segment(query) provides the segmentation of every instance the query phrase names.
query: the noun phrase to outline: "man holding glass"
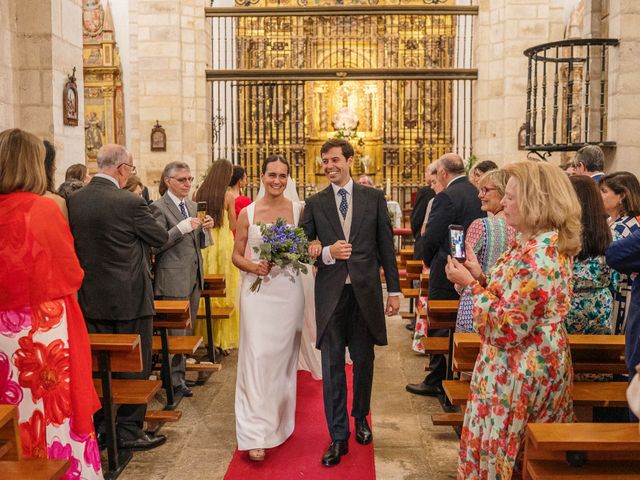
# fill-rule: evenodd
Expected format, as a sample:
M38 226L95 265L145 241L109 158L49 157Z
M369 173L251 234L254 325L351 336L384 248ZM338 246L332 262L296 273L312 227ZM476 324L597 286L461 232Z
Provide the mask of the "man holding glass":
M206 209L197 209L198 205L189 198L193 179L189 165L183 162L175 161L166 165L161 180L167 188L166 193L157 201L151 205L152 212L157 221L165 228L168 234L168 239L165 244L152 250L155 255L154 276L154 293L157 299L189 299L190 304L192 328L196 320L201 289L204 285L204 276L201 249L209 245L208 229L213 227L213 219L206 213ZM173 355L171 368L174 393L190 398L193 394L185 381L185 356L181 354ZM171 335L188 335L193 332L189 330L173 330Z

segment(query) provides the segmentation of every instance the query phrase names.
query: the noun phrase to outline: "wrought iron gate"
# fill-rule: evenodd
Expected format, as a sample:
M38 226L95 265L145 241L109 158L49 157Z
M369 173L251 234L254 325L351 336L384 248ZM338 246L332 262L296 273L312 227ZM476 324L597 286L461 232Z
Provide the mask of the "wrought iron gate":
M393 198L402 202L407 199L407 192L423 184L425 167L447 151L455 151L467 158L471 153L471 85L478 73L472 66L472 23L477 11L476 6L357 6L289 8L207 8L212 34L212 68L206 72L211 86L212 116L212 158L224 157L245 166L251 179L250 187L255 191L259 184L259 165L269 153L283 153L292 165L292 172L303 198L321 188L326 182L319 165L319 147L330 137L348 138L357 150L353 174L368 173L378 185L391 184Z

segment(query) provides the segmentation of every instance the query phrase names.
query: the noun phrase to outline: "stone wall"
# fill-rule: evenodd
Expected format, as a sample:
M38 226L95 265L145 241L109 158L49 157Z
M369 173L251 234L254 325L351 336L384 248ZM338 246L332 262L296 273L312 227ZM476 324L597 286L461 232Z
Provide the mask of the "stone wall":
M608 30L608 37L620 39L620 46L610 49L609 72L609 93L608 98L609 106L608 125L609 139L617 141L617 148L608 155L609 161L606 167L607 171L628 170L640 176L640 106L640 63L638 59L640 55L640 3L636 0L619 0L609 2Z
M129 3L130 36L130 96L127 106L132 125L129 143L143 180L154 191L164 165L171 161L179 160L187 162L195 175L203 174L210 160L210 107L208 89L204 73L210 58L210 40L203 10L209 4L204 0L134 0ZM167 152L151 152L149 136L156 120L164 127L167 135Z
M84 134L82 97L80 96L79 114L80 122L78 127L63 126L62 94L67 78L75 65L78 82L78 90L82 92L82 0L0 0L0 79L0 129L19 127L53 142L57 151L57 181L61 183L67 166L84 160Z
M479 0L479 13L474 34L474 52L478 75L473 94L473 151L480 160L491 159L501 164L506 162L525 159L526 152L518 149L518 131L526 118L527 58L522 54L525 49L543 43L562 39L564 26L564 4L562 0Z

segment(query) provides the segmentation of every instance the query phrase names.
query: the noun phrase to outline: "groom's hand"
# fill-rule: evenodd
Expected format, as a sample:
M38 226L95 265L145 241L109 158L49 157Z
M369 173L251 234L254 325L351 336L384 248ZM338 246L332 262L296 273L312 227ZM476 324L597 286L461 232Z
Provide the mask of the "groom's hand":
M331 245L330 249L330 253L333 258L339 260L346 260L350 258L352 250L352 245L344 240L339 240L332 245Z
M392 316L398 314L400 306L400 296L388 296L386 309L384 313L388 316Z

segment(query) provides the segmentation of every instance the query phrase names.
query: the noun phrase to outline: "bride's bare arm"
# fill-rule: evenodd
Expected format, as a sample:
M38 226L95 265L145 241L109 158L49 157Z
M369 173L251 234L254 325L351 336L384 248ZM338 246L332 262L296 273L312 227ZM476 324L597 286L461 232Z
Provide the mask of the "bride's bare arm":
M270 270L270 265L265 261L260 261L259 263L255 263L250 260L245 258L244 254L247 244L249 224L246 209L244 209L239 215L236 227L236 234L232 259L233 264L242 271L262 276L267 275Z

